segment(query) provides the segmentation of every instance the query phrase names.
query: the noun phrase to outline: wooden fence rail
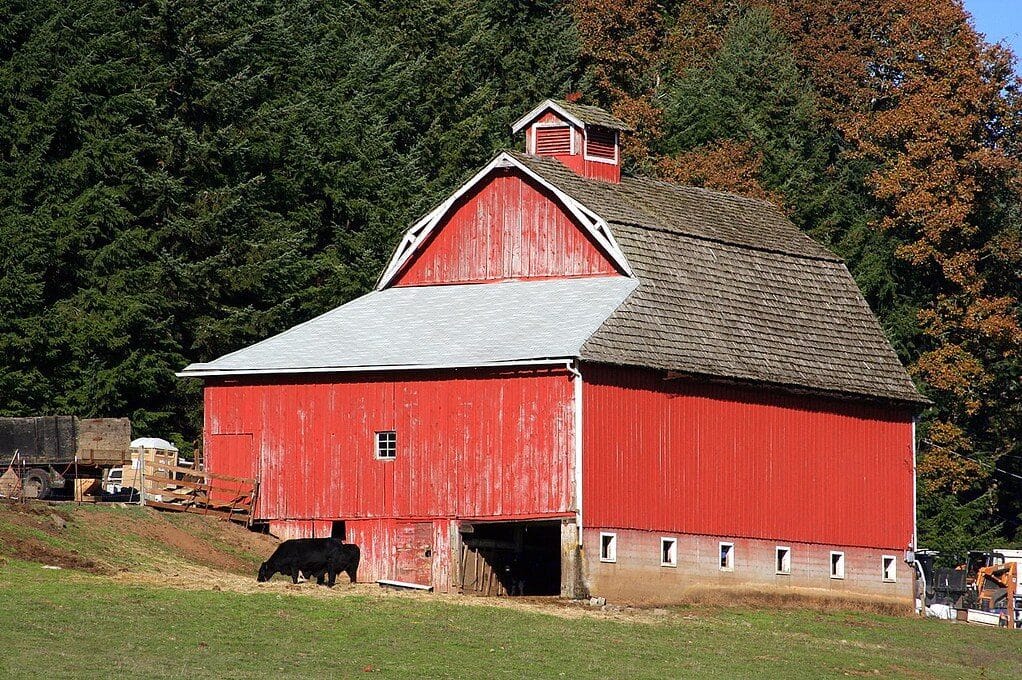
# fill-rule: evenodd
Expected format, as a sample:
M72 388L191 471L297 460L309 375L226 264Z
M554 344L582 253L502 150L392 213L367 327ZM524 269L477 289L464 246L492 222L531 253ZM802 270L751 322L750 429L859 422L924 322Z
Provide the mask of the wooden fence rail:
M180 511L212 516L243 523L250 523L258 485L256 480L252 479L214 473L176 465L176 460L168 456L155 455L151 460L145 460L143 480L144 491L143 500L145 505L167 510Z

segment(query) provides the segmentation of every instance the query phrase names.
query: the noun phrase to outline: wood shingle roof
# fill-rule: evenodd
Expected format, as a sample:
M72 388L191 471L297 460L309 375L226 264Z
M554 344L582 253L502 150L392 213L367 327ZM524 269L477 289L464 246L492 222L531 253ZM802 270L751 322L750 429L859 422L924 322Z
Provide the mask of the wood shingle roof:
M620 185L580 177L555 160L516 153L512 155L539 176L607 220L640 285L583 345L581 358L614 364L642 366L705 376L903 402L924 403L843 262L798 229L776 206L764 201L648 179L623 177Z

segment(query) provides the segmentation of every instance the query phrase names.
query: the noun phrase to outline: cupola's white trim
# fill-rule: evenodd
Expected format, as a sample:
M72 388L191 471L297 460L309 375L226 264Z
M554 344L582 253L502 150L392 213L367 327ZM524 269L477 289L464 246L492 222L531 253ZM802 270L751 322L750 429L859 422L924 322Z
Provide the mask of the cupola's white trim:
M564 119L579 128L585 128L585 122L568 112L556 102L550 99L546 99L512 125L512 132L516 134L525 128L534 120L547 110L552 110Z

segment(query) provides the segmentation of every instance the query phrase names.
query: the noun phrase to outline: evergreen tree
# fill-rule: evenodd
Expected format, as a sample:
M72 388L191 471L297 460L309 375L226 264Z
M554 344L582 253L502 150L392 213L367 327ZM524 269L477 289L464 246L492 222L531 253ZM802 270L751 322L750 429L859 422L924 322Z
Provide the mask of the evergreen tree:
M879 310L888 335L907 361L910 356L910 343L918 328L914 322L915 308L903 292L908 286L899 280L905 274L894 258L895 242L870 227L879 214L877 204L861 190L871 163L848 157L840 135L826 122L817 105L818 98L810 80L797 63L792 45L776 26L771 9L755 8L733 11L717 49L683 72L668 87L664 115L664 136L657 149L661 157L657 170L674 180L772 200L782 206L798 226L845 258L873 308Z
M0 232L4 246L0 258L0 412L15 415L61 412L89 416L131 416L137 430L191 442L200 430L198 383L175 379L174 372L190 362L208 360L284 329L368 291L403 228L509 140L509 123L540 98L568 91L578 55L573 22L554 2L258 2L173 0L129 5L102 0L44 1L6 5L0 26Z

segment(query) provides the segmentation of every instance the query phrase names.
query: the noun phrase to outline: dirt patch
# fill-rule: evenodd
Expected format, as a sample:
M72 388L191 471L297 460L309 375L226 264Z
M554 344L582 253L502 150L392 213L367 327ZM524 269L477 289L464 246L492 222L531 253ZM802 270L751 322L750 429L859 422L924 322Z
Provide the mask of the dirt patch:
M73 552L56 548L37 540L13 537L5 537L3 542L6 554L14 558L27 561L38 562L44 565L79 570L95 574L112 574L111 569L92 560L81 556Z
M146 541L158 544L161 549L182 560L214 569L235 572L250 571L250 564L240 558L217 549L208 541L180 527L156 511L148 510L142 519L136 520L119 517L116 513L94 513L88 519L94 528L115 532L130 532L131 536ZM227 532L234 528L226 525L221 528Z
M458 606L481 607L520 611L573 620L594 619L652 623L662 623L670 621L701 621L694 617L667 610L612 606L608 607L590 607L578 601L565 600L555 597L531 597L499 598L385 589L374 583L360 583L352 584L340 579L332 589L310 582L292 584L288 578L277 577L269 582L260 583L252 576L231 574L200 567L174 564L167 567L160 573L121 572L113 576L115 582L196 591L213 591L246 594L272 594L281 596L326 599L344 598L356 596L374 601L383 601L397 599L437 602Z
M65 509L43 503L8 502L0 506L0 514L13 523L23 526L30 526L41 530L52 535L58 535L63 528L61 521L65 525L73 519L73 514Z

